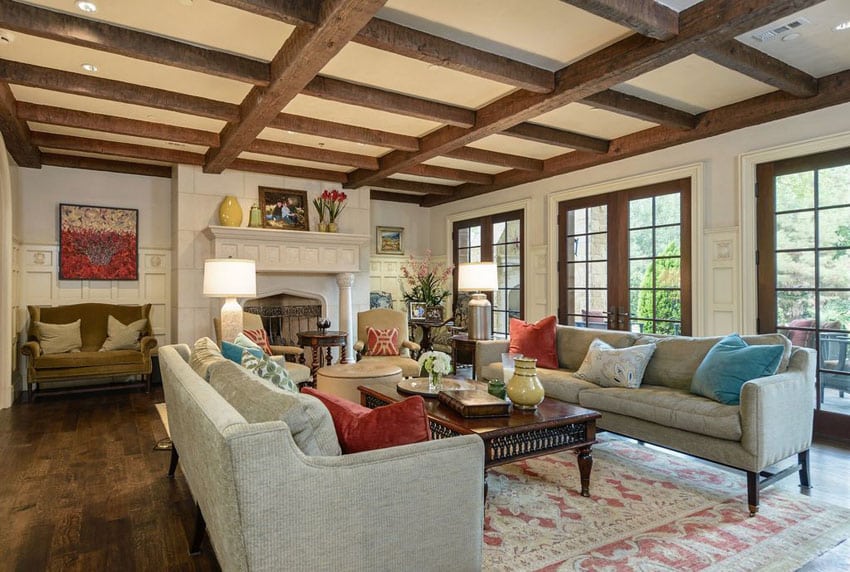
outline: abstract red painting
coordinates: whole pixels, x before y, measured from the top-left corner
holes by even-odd
[[[138,210],[117,208],[65,204],[60,204],[60,237],[59,278],[66,280],[138,280]]]

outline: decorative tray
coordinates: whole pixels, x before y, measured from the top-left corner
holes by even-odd
[[[423,377],[417,378],[409,378],[397,383],[397,390],[401,393],[406,394],[421,395],[427,397],[437,397],[440,390],[430,390],[429,378]],[[441,389],[472,389],[473,385],[467,381],[444,378]]]

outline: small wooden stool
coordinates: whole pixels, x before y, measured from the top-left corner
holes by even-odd
[[[402,371],[400,367],[392,365],[376,363],[372,361],[349,364],[339,364],[323,367],[318,370],[316,376],[316,390],[339,396],[359,404],[360,400],[360,394],[356,387],[363,384],[378,381],[391,381],[397,383],[402,380]]]

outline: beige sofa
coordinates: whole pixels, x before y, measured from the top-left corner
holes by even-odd
[[[21,354],[27,358],[27,382],[30,399],[34,399],[42,385],[80,378],[97,378],[140,375],[142,382],[134,385],[144,386],[149,393],[152,368],[151,353],[158,343],[153,334],[150,322],[151,305],[120,305],[97,303],[83,303],[53,307],[28,306],[29,316],[28,340],[20,347]],[[44,354],[39,343],[37,322],[56,324],[70,324],[80,319],[81,351],[50,354]],[[99,351],[108,335],[107,324],[110,315],[125,325],[144,318],[148,320],[139,343],[139,349],[128,349]],[[133,384],[123,384],[119,387],[128,387]]]
[[[759,502],[759,489],[798,470],[802,486],[809,486],[808,451],[812,440],[816,355],[812,349],[793,347],[787,338],[779,334],[744,336],[748,344],[783,344],[786,352],[775,375],[751,380],[743,385],[740,405],[726,405],[689,392],[692,375],[711,347],[719,341],[721,337],[648,336],[627,332],[580,328],[558,325],[556,339],[559,370],[537,369],[547,396],[602,412],[597,424],[599,428],[658,445],[746,471],[748,479],[748,502],[751,514],[756,514]],[[636,389],[602,387],[574,376],[582,362],[591,342],[597,338],[619,348],[647,342],[649,337],[660,338],[645,373],[642,385]],[[507,351],[508,340],[481,341],[476,348],[476,369],[484,379],[502,378],[500,353]],[[795,455],[797,463],[777,473],[766,474],[766,468]]]
[[[220,566],[224,571],[407,570],[481,570],[484,501],[483,441],[475,435],[445,439],[341,456],[329,412],[314,397],[283,392],[229,361],[213,359],[207,370],[208,384],[191,366],[188,345],[162,347],[159,352],[170,430],[181,468],[200,511]]]

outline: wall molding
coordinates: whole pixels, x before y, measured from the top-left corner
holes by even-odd
[[[609,193],[652,184],[686,178],[691,179],[691,215],[692,261],[692,301],[693,335],[702,335],[705,325],[704,315],[700,311],[700,304],[703,300],[703,272],[704,248],[703,244],[704,224],[704,163],[700,162],[683,166],[615,179],[591,185],[556,191],[548,194],[546,202],[548,217],[548,267],[549,271],[547,313],[557,315],[558,303],[558,274],[557,270],[558,242],[558,203],[572,199]]]
[[[59,245],[21,244],[19,250],[20,270],[21,308],[31,305],[56,306],[88,302],[123,304],[152,304],[151,325],[160,345],[170,344],[172,338],[170,326],[171,306],[171,249],[139,248],[139,280],[130,281],[58,280]]]

